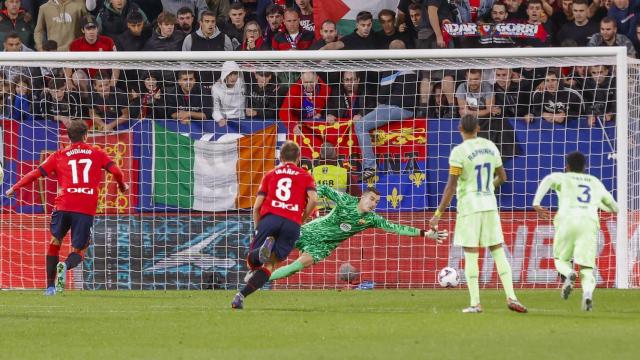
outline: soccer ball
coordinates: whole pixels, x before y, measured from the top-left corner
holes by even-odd
[[[438,275],[438,281],[441,287],[451,288],[458,286],[459,282],[459,276],[457,271],[453,268],[449,267],[444,267],[446,268],[441,269]]]
[[[347,262],[341,265],[338,272],[338,276],[339,280],[351,283],[352,282],[358,279],[359,275],[359,274],[358,270],[354,266]]]

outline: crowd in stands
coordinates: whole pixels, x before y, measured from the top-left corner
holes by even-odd
[[[416,117],[453,118],[469,113],[479,116],[483,130],[498,143],[512,143],[506,119],[517,117],[529,122],[539,118],[554,123],[564,123],[572,118],[585,117],[591,125],[615,119],[615,69],[609,66],[577,66],[566,68],[435,70],[368,72],[284,72],[244,71],[234,62],[227,62],[217,71],[183,71],[111,70],[5,66],[0,67],[0,116],[17,120],[37,118],[66,123],[79,118],[89,120],[95,129],[108,131],[128,126],[130,119],[175,119],[185,124],[194,121],[214,121],[220,126],[243,119],[280,119],[292,133],[302,133],[304,120],[325,121],[330,124],[341,119],[352,119],[362,148],[366,176],[371,176],[375,165],[368,131],[390,121]],[[0,0],[0,39],[4,51],[180,51],[347,50],[577,46],[625,46],[630,57],[640,54],[640,0],[399,0],[396,9],[385,9],[374,15],[364,9],[357,14],[354,32],[340,35],[335,21],[315,22],[312,0]]]

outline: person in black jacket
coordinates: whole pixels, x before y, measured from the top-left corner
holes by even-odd
[[[138,12],[142,15],[144,23],[148,23],[147,17],[137,4],[130,0],[106,0],[102,8],[99,12],[96,18],[101,34],[113,38],[121,34],[127,30],[127,18],[130,13],[134,12]]]
[[[175,26],[177,22],[175,15],[167,12],[163,12],[158,17],[157,21],[158,25],[156,31],[154,31],[150,39],[146,43],[143,49],[145,51],[178,51],[182,48],[182,44],[184,39],[184,34],[180,31],[175,31]]]
[[[81,118],[81,111],[77,96],[66,89],[66,82],[64,78],[53,78],[49,80],[43,97],[36,105],[35,115],[38,119],[49,120],[63,123],[67,127],[72,120]]]
[[[364,115],[374,109],[376,106],[375,94],[368,90],[361,80],[362,76],[358,73],[353,71],[344,71],[341,75],[340,84],[331,91],[331,95],[328,100],[326,121],[331,126],[337,119],[351,119],[355,122],[361,120]]]
[[[610,121],[614,120],[616,111],[616,80],[608,66],[602,65],[598,65],[589,67],[589,76],[586,80],[583,94],[585,103],[586,111],[590,125],[593,126],[596,122],[596,117],[606,121]]]
[[[128,13],[127,17],[127,30],[113,39],[116,44],[117,51],[141,51],[151,35],[152,30],[144,21],[143,15],[139,12],[136,11]]]
[[[559,71],[554,69],[549,69],[543,83],[541,90],[537,90],[533,93],[529,113],[525,117],[526,121],[531,122],[534,117],[540,117],[546,121],[553,123],[565,123],[567,118],[581,116],[583,108],[583,99],[578,91],[562,86],[559,81]]]
[[[247,103],[246,113],[247,117],[260,120],[276,119],[278,110],[286,93],[287,89],[279,86],[275,84],[275,74],[271,72],[256,71],[248,82],[247,89]]]

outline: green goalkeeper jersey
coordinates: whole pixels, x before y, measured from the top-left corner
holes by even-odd
[[[546,193],[551,189],[557,192],[558,198],[558,210],[555,219],[571,218],[580,220],[589,219],[599,223],[598,208],[610,212],[618,212],[617,204],[613,197],[607,190],[600,180],[593,176],[582,173],[568,172],[566,173],[553,173],[545,177],[540,184],[534,197],[533,206],[539,206]]]
[[[335,206],[330,213],[322,217],[316,219],[302,226],[301,231],[300,242],[305,243],[322,243],[336,245],[353,235],[370,228],[378,228],[401,235],[416,236],[420,235],[420,229],[393,223],[380,216],[373,212],[360,213],[358,209],[359,199],[350,195],[338,192],[327,186],[322,185],[317,188],[318,197],[325,197],[335,203]]]
[[[499,150],[494,143],[489,140],[479,137],[467,139],[453,149],[450,155],[449,162],[451,174],[459,176],[457,184],[457,213],[461,216],[474,213],[486,211],[497,210],[497,203],[494,191],[493,183],[495,170],[503,166]]]

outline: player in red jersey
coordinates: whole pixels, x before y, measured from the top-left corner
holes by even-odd
[[[111,172],[118,183],[119,190],[125,193],[128,189],[128,185],[124,183],[123,173],[104,151],[85,143],[88,129],[84,121],[74,121],[68,127],[68,136],[72,144],[65,148],[57,151],[46,159],[40,166],[26,175],[5,193],[10,197],[19,189],[30,184],[42,176],[57,176],[59,192],[55,200],[55,207],[51,217],[50,229],[52,236],[46,258],[47,288],[45,295],[55,295],[56,291],[64,290],[66,278],[66,271],[75,267],[83,260],[83,252],[91,242],[93,221],[98,201],[98,189],[102,180],[102,169]],[[59,262],[59,253],[62,240],[71,229],[72,251],[64,262]]]
[[[294,247],[300,236],[300,227],[302,223],[315,209],[318,200],[313,177],[305,170],[298,166],[300,159],[300,149],[295,142],[287,141],[280,149],[280,165],[266,174],[262,180],[259,192],[253,207],[254,224],[256,229],[255,237],[251,245],[247,260],[250,271],[246,279],[246,284],[235,296],[232,302],[232,309],[242,309],[244,298],[262,287],[268,280],[271,275],[271,271],[281,262],[285,260]]]

